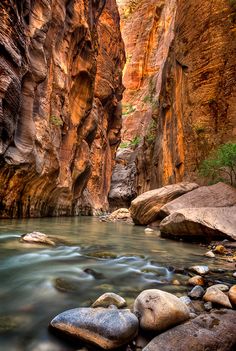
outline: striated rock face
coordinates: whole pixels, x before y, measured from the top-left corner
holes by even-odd
[[[200,161],[207,157],[210,151],[218,145],[236,138],[236,91],[235,87],[236,67],[236,35],[235,6],[232,1],[221,0],[212,2],[205,0],[188,1],[180,0],[177,3],[175,26],[174,30],[175,34],[162,74],[162,80],[160,94],[156,94],[158,108],[155,130],[155,142],[151,145],[146,143],[138,160],[138,182],[151,188],[185,180],[195,180]],[[145,169],[150,170],[150,178],[146,180]]]
[[[121,16],[122,32],[126,46],[127,56],[127,61],[124,72],[124,84],[126,88],[123,101],[123,117],[122,140],[126,143],[134,142],[139,145],[136,157],[136,166],[134,182],[137,194],[166,185],[186,181],[198,181],[198,171],[200,162],[208,156],[211,150],[223,143],[236,139],[236,119],[235,88],[236,66],[235,60],[236,50],[236,22],[235,3],[230,0],[221,0],[211,2],[207,0],[187,1],[162,0],[158,1],[126,0],[118,0]]]
[[[124,61],[124,51],[119,29],[119,17],[115,0],[81,1],[76,0],[66,1],[16,1],[2,0],[0,6],[1,19],[0,28],[0,147],[0,217],[67,215],[92,212],[107,209],[107,199],[114,154],[120,139],[121,115],[119,103],[122,93],[121,73]]]

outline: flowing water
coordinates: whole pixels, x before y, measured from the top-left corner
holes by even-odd
[[[55,315],[65,310],[81,306],[87,306],[104,292],[113,291],[126,298],[130,307],[137,294],[146,288],[156,288],[171,292],[178,296],[183,295],[187,292],[186,282],[188,278],[185,274],[173,273],[173,267],[178,268],[188,267],[194,264],[213,264],[212,260],[203,256],[207,249],[198,245],[172,241],[160,238],[157,232],[146,235],[143,228],[125,224],[99,222],[97,218],[85,217],[76,217],[72,218],[53,218],[22,220],[0,220],[0,351],[66,351],[79,349],[60,341],[48,331],[48,324]],[[51,247],[47,246],[26,244],[20,242],[20,236],[26,232],[39,231],[59,239],[58,245]],[[176,279],[180,280],[179,286],[172,283]],[[222,266],[222,262],[213,265]]]

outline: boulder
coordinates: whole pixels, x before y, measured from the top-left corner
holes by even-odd
[[[209,350],[226,351],[235,350],[236,344],[236,311],[226,310],[222,310],[209,313],[204,313],[197,317],[181,325],[175,327],[161,334],[153,339],[142,351],[190,351],[188,350],[201,351]]]
[[[229,293],[229,297],[230,301],[232,304],[232,305],[236,306],[236,285],[234,285],[230,288]]]
[[[33,231],[35,232],[25,234],[21,236],[21,241],[23,242],[39,244],[52,245],[52,246],[55,245],[55,242],[49,238],[46,234],[39,232]]]
[[[207,289],[205,294],[203,297],[204,300],[208,302],[213,302],[211,303],[217,304],[223,306],[227,308],[232,308],[232,306],[229,299],[227,295],[224,294],[221,290],[214,286],[212,286]]]
[[[137,314],[140,319],[140,328],[151,331],[163,331],[173,326],[183,322],[189,319],[189,310],[185,303],[175,296],[169,293],[156,289],[150,289],[142,292],[136,299],[134,303],[134,313]]]
[[[129,210],[126,208],[122,208],[118,209],[113,212],[108,216],[107,215],[107,220],[112,222],[123,221],[132,223],[132,219]]]
[[[181,238],[187,240],[193,239],[209,241],[213,239],[219,239],[226,238],[232,240],[236,240],[236,206],[234,207],[223,207],[215,208],[211,207],[207,208],[187,208],[176,211],[162,221],[160,227],[161,235],[176,238]]]
[[[137,335],[138,327],[138,320],[136,316],[128,310],[120,310],[116,308],[103,308],[99,307],[97,308],[78,308],[66,311],[58,315],[51,321],[50,325],[59,331],[77,338],[108,350],[119,347],[128,343]]]
[[[164,205],[161,209],[161,215],[164,217],[168,216],[173,213],[181,209],[186,208],[191,208],[214,207],[227,207],[236,206],[236,189],[231,186],[221,182],[210,186],[203,186],[193,190],[171,201]]]
[[[181,183],[165,186],[161,188],[149,191],[142,194],[132,201],[130,209],[131,216],[135,224],[146,225],[156,221],[156,220],[160,218],[159,213],[161,208],[168,202],[199,187],[196,183]]]
[[[127,306],[127,304],[125,300],[120,296],[116,294],[111,292],[107,292],[100,296],[92,305],[93,308],[98,307],[108,307],[111,305],[113,305],[119,308],[122,308]]]

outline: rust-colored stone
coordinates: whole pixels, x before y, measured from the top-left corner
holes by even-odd
[[[121,127],[119,101],[122,95],[121,73],[124,60],[124,50],[119,28],[119,17],[115,0],[99,1],[76,0],[68,2],[60,1],[16,1],[2,0],[0,6],[1,19],[0,26],[0,131],[1,135],[0,148],[1,159],[0,178],[0,216],[5,217],[59,215],[70,215],[82,212],[91,213],[99,209],[107,209],[106,197],[109,190],[113,156],[119,141],[119,133]]]

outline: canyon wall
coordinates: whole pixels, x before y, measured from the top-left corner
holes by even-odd
[[[200,162],[208,156],[211,151],[221,144],[236,139],[236,19],[236,2],[229,0],[220,0],[216,1],[200,0],[190,1],[178,0],[177,5],[175,23],[175,34],[162,74],[162,81],[160,93],[156,96],[157,116],[155,129],[156,133],[154,142],[151,147],[144,143],[144,147],[138,161],[138,183],[146,183],[146,177],[142,169],[148,168],[150,176],[150,189],[156,187],[185,180],[199,181],[198,172]],[[144,168],[145,153],[147,154],[148,164]]]
[[[119,16],[115,0],[68,0],[18,1],[2,0],[0,6],[0,156],[0,217],[29,217],[58,215],[89,214],[108,209],[107,197],[115,152],[120,140],[121,116],[120,102],[123,89],[121,80],[124,61],[124,50],[119,28]]]
[[[127,60],[124,72],[124,83],[126,90],[124,94],[123,109],[122,147],[135,150],[135,166],[130,180],[136,184],[128,187],[134,189],[133,196],[155,188],[185,180],[201,182],[198,173],[200,163],[219,145],[228,141],[236,141],[236,0],[219,0],[215,1],[203,0],[163,0],[146,2],[141,0],[118,0],[122,22],[122,32],[126,46]],[[112,199],[119,196],[116,181],[117,177],[115,172],[111,191]],[[130,170],[130,164],[125,164],[122,172]],[[122,167],[119,158],[115,171]]]

